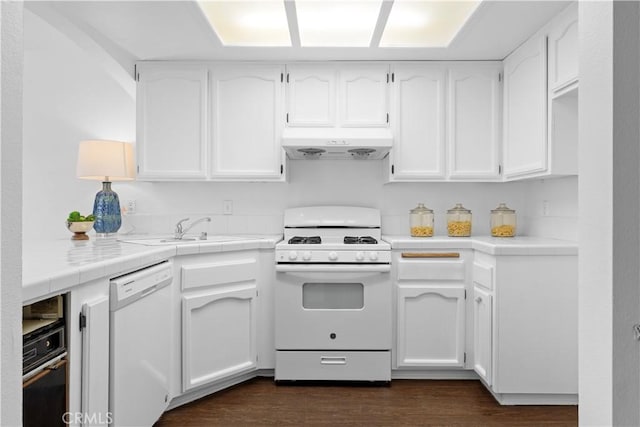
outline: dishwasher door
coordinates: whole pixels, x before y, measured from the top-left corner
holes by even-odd
[[[157,421],[169,404],[171,339],[168,333],[171,329],[172,322],[171,305],[171,292],[172,270],[171,263],[166,262],[111,281],[110,346],[110,375],[109,408],[114,426],[151,426]]]

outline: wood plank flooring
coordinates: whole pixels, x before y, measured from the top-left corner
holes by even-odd
[[[154,426],[158,427],[255,426],[492,426],[577,426],[577,406],[500,406],[479,381],[394,380],[390,387],[380,386],[336,385],[276,385],[272,378],[257,378],[252,380],[167,412]]]

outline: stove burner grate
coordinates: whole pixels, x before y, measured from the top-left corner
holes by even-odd
[[[370,236],[363,236],[359,237],[355,236],[345,236],[344,239],[344,244],[377,244],[378,242],[376,239]]]
[[[321,244],[321,237],[319,236],[305,236],[307,237],[299,236],[295,236],[288,240],[288,244]]]

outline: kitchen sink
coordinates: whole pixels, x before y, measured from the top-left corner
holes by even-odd
[[[235,241],[247,239],[245,237],[218,235],[214,235],[212,236],[208,236],[204,239],[193,237],[184,237],[180,239],[165,236],[161,237],[142,238],[118,239],[123,242],[152,246],[164,245],[189,244],[201,243],[204,244],[209,243]]]

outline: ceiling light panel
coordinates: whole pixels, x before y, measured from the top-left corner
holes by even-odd
[[[369,47],[380,11],[382,0],[361,0],[357,1],[347,0],[296,0],[296,9],[301,46],[306,47]]]
[[[447,47],[482,1],[462,1],[458,0],[442,1],[395,0],[380,42],[380,47]]]
[[[228,46],[291,46],[288,23],[283,1],[259,0],[254,1],[248,0],[224,1],[197,1],[223,45]]]

